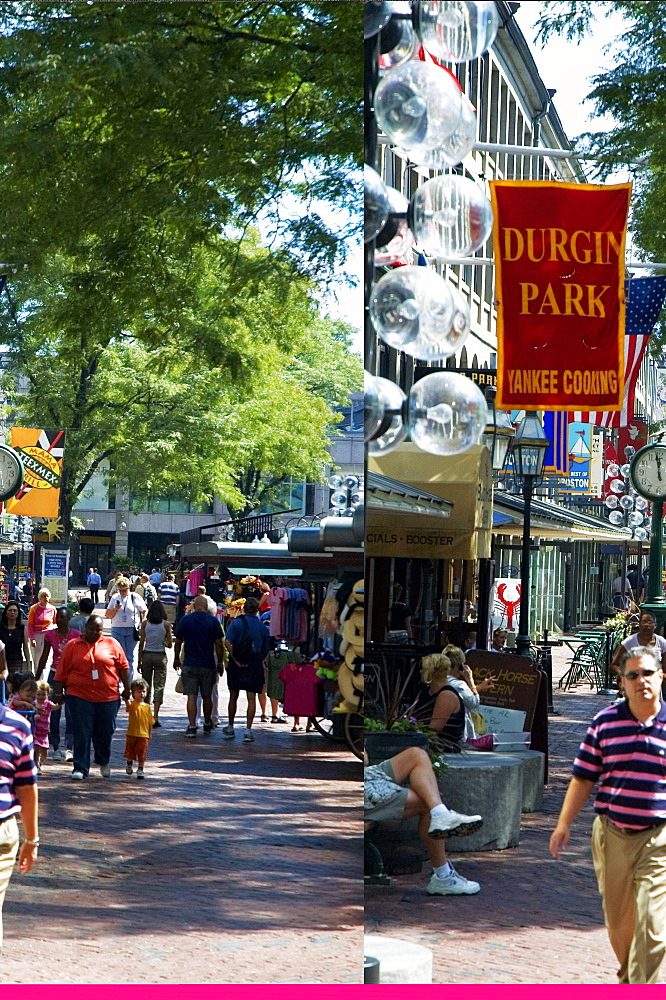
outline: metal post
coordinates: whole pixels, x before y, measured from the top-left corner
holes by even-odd
[[[477,635],[477,649],[488,649],[488,637],[490,630],[490,622],[492,611],[490,604],[490,597],[493,583],[495,568],[495,561],[491,558],[481,558],[478,563],[478,597],[476,631]]]
[[[649,559],[649,573],[647,593],[647,600],[641,607],[641,611],[649,611],[654,614],[660,629],[666,619],[666,600],[662,593],[663,545],[664,538],[663,515],[663,501],[652,501],[652,520]]]
[[[530,589],[530,552],[531,530],[531,505],[534,476],[525,474],[523,481],[523,493],[524,505],[521,559],[521,594],[519,616],[519,631],[516,637],[516,649],[518,654],[531,657],[530,646],[530,625],[529,621]]]
[[[380,984],[380,963],[376,958],[368,956],[364,956],[364,984]]]
[[[373,108],[374,94],[378,79],[378,62],[380,50],[380,35],[378,34],[364,41],[364,161],[375,170],[377,165],[377,126]],[[364,300],[365,304],[364,327],[364,344],[365,368],[372,374],[376,374],[377,365],[375,333],[370,320],[369,311],[369,301],[374,280],[375,241],[373,240],[364,244]]]
[[[663,542],[664,535],[663,522],[663,502],[656,501],[652,503],[652,519],[649,564],[648,602],[658,601],[663,602],[662,590]]]

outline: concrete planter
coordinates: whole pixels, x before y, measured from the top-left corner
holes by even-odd
[[[401,752],[411,747],[419,747],[428,750],[428,740],[425,734],[414,732],[403,732],[391,730],[382,730],[380,731],[365,731],[365,745],[371,764],[376,764],[389,759]]]

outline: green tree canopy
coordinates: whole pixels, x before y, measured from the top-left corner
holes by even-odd
[[[615,124],[605,130],[584,134],[576,148],[585,148],[599,157],[595,171],[603,179],[620,166],[634,166],[634,190],[631,225],[635,245],[648,256],[663,262],[666,251],[666,229],[663,216],[663,206],[666,195],[666,98],[663,93],[666,79],[666,2],[576,2],[550,2],[546,1],[544,13],[539,21],[541,37],[545,42],[552,33],[560,33],[574,41],[592,30],[596,19],[612,8],[622,14],[627,29],[608,47],[609,69],[593,76],[591,90],[585,99],[590,100],[598,113],[611,116]]]
[[[539,21],[541,39],[546,42],[552,33],[562,34],[574,41],[593,31],[596,20],[612,9],[622,13],[625,29],[606,49],[610,68],[592,77],[592,90],[586,97],[600,114],[611,116],[615,124],[602,131],[587,133],[578,139],[577,148],[592,152],[598,159],[594,166],[588,167],[595,176],[605,180],[617,168],[631,166],[633,175],[633,192],[630,223],[635,255],[643,259],[663,262],[666,258],[666,226],[663,209],[666,198],[666,38],[666,2],[609,2],[589,2],[546,0],[544,13]],[[666,324],[661,320],[650,341],[652,354],[662,354],[666,345]]]
[[[105,262],[109,278],[148,273],[159,261],[164,227],[172,227],[168,247],[181,240],[181,249],[213,240],[226,228],[271,219],[281,241],[306,265],[330,269],[345,257],[346,236],[360,228],[360,185],[354,169],[361,161],[360,103],[362,91],[362,63],[359,57],[361,4],[349,3],[154,2],[74,3],[0,3],[0,110],[3,122],[0,144],[5,209],[0,227],[5,253],[35,269],[55,249],[87,261],[91,254],[98,259],[100,280]],[[294,219],[282,218],[286,195],[297,197],[300,210]],[[335,229],[315,209],[319,199],[337,211]]]
[[[18,265],[0,302],[0,338],[10,351],[10,379],[27,378],[28,391],[15,400],[24,421],[67,429],[62,506],[69,526],[72,505],[106,457],[137,495],[180,493],[196,501],[217,493],[239,511],[267,499],[289,475],[320,477],[334,417],[330,406],[360,383],[360,361],[349,357],[345,336],[315,306],[315,281],[340,279],[349,239],[360,227],[361,98],[360,3],[257,3],[0,3],[0,159],[6,210],[0,220],[1,258]],[[274,239],[271,248],[261,245],[257,225]]]
[[[259,283],[252,300],[226,306],[219,293],[225,286],[224,274],[203,254],[190,278],[196,293],[192,313],[183,313],[174,335],[159,340],[159,329],[123,326],[122,304],[114,301],[108,325],[81,322],[73,332],[69,310],[62,322],[58,289],[71,278],[62,259],[44,284],[44,300],[37,300],[35,284],[17,275],[0,316],[0,336],[14,344],[4,382],[24,424],[66,429],[62,506],[67,530],[71,527],[71,509],[106,460],[136,497],[179,495],[198,502],[219,495],[234,511],[245,512],[271,500],[288,477],[321,479],[329,457],[327,447],[337,419],[333,409],[362,385],[362,362],[347,347],[351,329],[321,314],[308,279]],[[257,244],[250,252],[271,274],[272,254]],[[283,262],[277,261],[275,271],[280,276]]]

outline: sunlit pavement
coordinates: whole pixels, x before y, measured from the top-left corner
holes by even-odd
[[[41,845],[39,861],[28,877],[15,872],[4,904],[5,946],[0,962],[0,983],[354,983],[361,982],[362,920],[360,763],[344,747],[317,735],[291,734],[289,725],[255,724],[256,743],[243,745],[241,726],[234,741],[224,741],[220,727],[193,740],[185,738],[185,698],[174,691],[176,673],[170,667],[162,723],[151,739],[144,782],[126,775],[123,754],[126,716],[121,705],[112,750],[110,781],[102,779],[96,767],[85,782],[70,782],[71,765],[48,762],[40,781]],[[219,693],[227,695],[224,679]]]

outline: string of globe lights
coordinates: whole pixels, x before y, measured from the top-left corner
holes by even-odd
[[[626,462],[621,465],[611,461],[606,468],[607,494],[605,501],[608,519],[614,527],[630,527],[633,539],[639,543],[647,542],[650,536],[651,520],[648,501],[639,495],[632,485],[630,477],[630,463],[635,451],[635,447],[629,446],[624,449]]]
[[[376,374],[376,336],[391,347],[423,362],[445,361],[461,349],[471,331],[470,306],[460,292],[432,268],[416,265],[397,266],[414,244],[425,248],[429,255],[449,262],[468,257],[481,248],[492,232],[493,216],[490,202],[481,188],[467,177],[443,172],[419,185],[409,202],[401,192],[385,184],[377,171],[378,131],[411,164],[437,172],[456,167],[473,148],[476,137],[476,113],[452,72],[444,64],[465,63],[482,55],[494,41],[499,21],[495,3],[470,0],[463,2],[371,2],[365,2],[365,172],[364,199],[365,281],[365,437],[370,455],[386,454],[409,436],[424,452],[454,456],[480,442],[489,422],[488,406],[481,390],[467,376],[443,369],[419,378],[407,396],[397,384]],[[508,415],[491,413],[492,424],[508,422]],[[376,280],[377,267],[386,271]]]

